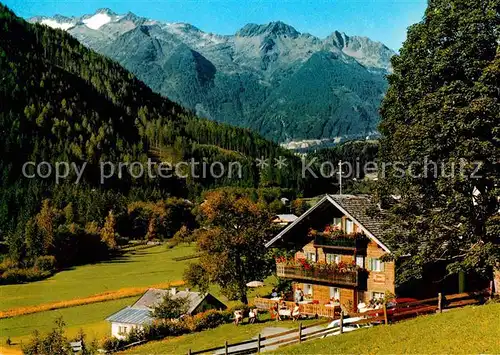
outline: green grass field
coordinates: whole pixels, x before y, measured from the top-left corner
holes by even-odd
[[[61,272],[46,280],[25,284],[0,286],[0,310],[37,305],[52,302],[74,299],[123,288],[147,286],[170,281],[181,280],[185,266],[190,262],[189,260],[177,262],[172,258],[193,254],[194,246],[180,246],[168,250],[164,245],[146,249],[131,249],[122,258],[97,264],[81,266]],[[110,333],[109,323],[105,321],[106,317],[124,307],[133,303],[139,296],[38,313],[0,320],[0,345],[3,346],[8,336],[15,343],[24,342],[28,340],[32,332],[36,329],[42,332],[50,330],[56,317],[62,316],[67,325],[67,334],[72,337],[82,327],[90,339],[101,338]],[[18,345],[12,349],[19,349]]]
[[[181,280],[186,265],[194,260],[176,262],[172,258],[194,254],[194,246],[178,246],[172,249],[167,249],[164,245],[146,249],[131,250],[123,258],[107,262],[77,267],[71,270],[61,272],[46,280],[37,282],[19,285],[0,286],[0,310],[37,305],[51,302],[81,298],[103,292],[116,290],[122,288],[147,286],[170,281]],[[34,330],[45,332],[51,329],[56,318],[62,316],[67,325],[67,333],[70,337],[75,335],[81,327],[90,339],[95,338],[99,339],[106,335],[110,335],[110,325],[104,319],[120,309],[131,304],[141,296],[137,296],[92,304],[41,312],[12,318],[0,319],[0,346],[4,345],[8,336],[15,343],[26,342]],[[266,287],[249,291],[249,300],[259,294],[263,295],[269,292],[275,279],[271,277],[266,283]],[[229,306],[237,302],[229,302],[226,297],[221,295],[218,287],[212,286],[210,291]]]
[[[256,336],[262,329],[274,326],[288,328],[297,328],[299,323],[290,321],[282,321],[280,322],[270,321],[267,316],[263,317],[264,322],[253,324],[245,324],[237,326],[233,324],[226,324],[213,329],[173,338],[168,338],[164,340],[150,342],[144,345],[136,347],[120,354],[187,354],[189,349],[195,351],[224,345],[226,339],[230,344],[250,339]],[[308,320],[302,322],[304,326],[318,322],[318,320]]]
[[[372,354],[500,354],[500,303],[482,306],[473,306],[461,309],[456,309],[445,313],[419,317],[414,319],[387,326],[383,325],[314,341],[282,348],[274,353],[279,354],[337,354],[341,353]]]
[[[146,249],[132,250],[119,259],[90,265],[81,266],[68,270],[60,272],[45,280],[26,284],[0,286],[0,311],[20,307],[38,305],[44,303],[74,299],[127,287],[135,287],[146,286],[169,281],[181,280],[184,268],[190,261],[175,262],[172,258],[182,256],[186,256],[194,253],[194,246],[180,246],[168,250],[164,245],[152,248]]]
[[[50,330],[54,325],[54,319],[62,316],[67,325],[66,331],[69,337],[76,335],[79,329],[83,328],[90,339],[94,338],[99,339],[110,333],[110,327],[105,318],[124,307],[128,306],[135,301],[138,297],[117,300],[57,310],[37,313],[28,315],[0,320],[0,344],[3,345],[8,336],[15,343],[26,342],[32,333],[36,328],[42,332]]]

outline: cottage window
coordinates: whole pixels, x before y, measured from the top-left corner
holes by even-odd
[[[315,262],[316,260],[316,254],[313,252],[306,252],[306,259],[310,261]]]
[[[385,293],[383,292],[372,292],[372,299],[379,300],[384,298],[385,297]]]
[[[356,265],[361,268],[365,268],[365,263],[364,256],[360,255],[357,255],[356,258]]]
[[[347,234],[355,232],[354,231],[354,225],[353,221],[352,221],[348,219],[346,221],[346,226],[345,231]]]
[[[313,288],[311,284],[304,284],[304,294],[307,295],[312,296],[313,294]]]
[[[370,258],[370,269],[371,271],[380,272],[384,271],[384,264],[381,260],[376,258],[372,258],[371,260]]]
[[[127,327],[125,326],[119,326],[118,332],[120,335],[127,334]]]
[[[336,287],[331,287],[329,288],[330,292],[330,299],[336,300],[340,300],[340,289]]]
[[[340,217],[333,218],[333,225],[338,227],[340,230],[342,226],[342,219],[341,217]]]
[[[341,255],[337,254],[331,254],[327,253],[326,256],[326,262],[331,264],[332,263],[336,263],[336,264],[340,263],[341,259]]]

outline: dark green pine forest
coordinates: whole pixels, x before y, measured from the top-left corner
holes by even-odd
[[[34,253],[33,257],[49,253],[58,244],[53,240],[58,228],[63,225],[66,245],[59,248],[64,251],[77,238],[68,236],[82,231],[84,239],[94,230],[93,223],[102,228],[106,217],[109,227],[115,223],[110,211],[117,215],[130,203],[136,201],[157,201],[171,197],[195,199],[204,190],[221,186],[250,187],[254,188],[271,187],[292,188],[300,192],[305,187],[300,185],[300,161],[289,152],[247,130],[200,119],[173,102],[152,92],[148,87],[115,62],[86,48],[65,32],[26,22],[0,3],[0,236],[14,261],[26,260],[28,254]],[[242,164],[242,179],[186,178],[152,179],[146,178],[135,179],[125,173],[121,179],[115,176],[100,184],[99,162],[147,162],[148,158],[154,161],[167,161],[174,163],[191,159],[224,162],[237,161]],[[58,161],[74,162],[79,166],[88,163],[79,184],[75,184],[76,176],[74,172],[65,180],[56,185],[54,177],[29,179],[22,176],[22,167],[26,161],[54,163]],[[278,170],[274,166],[261,170],[255,166],[255,157],[287,157],[289,169]],[[41,243],[44,247],[32,247]]]

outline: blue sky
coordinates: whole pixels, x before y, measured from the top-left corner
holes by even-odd
[[[69,16],[79,16],[90,13],[94,13],[96,9],[107,7],[118,13],[132,12],[143,17],[173,22],[188,22],[205,31],[223,34],[233,34],[244,25],[251,22],[260,24],[280,20],[291,25],[301,32],[308,32],[321,38],[325,37],[335,30],[343,31],[350,35],[363,35],[382,42],[397,51],[406,37],[406,30],[408,26],[421,20],[426,6],[426,0],[260,0],[133,0],[110,1],[104,0],[0,0],[22,17],[28,18],[37,15],[51,16],[58,14]]]

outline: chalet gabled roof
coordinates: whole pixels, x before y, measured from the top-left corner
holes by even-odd
[[[386,225],[387,221],[383,212],[379,211],[374,214],[368,212],[369,209],[378,208],[369,195],[325,195],[324,197],[287,227],[266,244],[266,247],[271,247],[297,225],[307,217],[315,212],[315,211],[326,203],[330,203],[340,210],[344,214],[350,218],[365,234],[387,252],[391,252],[385,237],[386,231]]]

